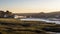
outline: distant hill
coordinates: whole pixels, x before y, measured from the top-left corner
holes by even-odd
[[[25,16],[32,15],[39,14],[37,13],[13,13],[16,15]]]
[[[32,16],[34,18],[60,18],[60,11],[55,11],[57,12],[46,13],[40,12],[42,13],[14,13],[15,15],[26,16]]]

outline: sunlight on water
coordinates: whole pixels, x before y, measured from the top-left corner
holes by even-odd
[[[49,23],[53,23],[60,24],[60,21],[52,21],[48,19],[44,19],[36,18],[27,18],[25,19],[21,19],[19,20],[30,21],[43,21]]]
[[[53,23],[60,24],[60,21],[52,21],[48,19],[44,19],[36,18],[27,18],[25,19],[21,19],[19,20],[28,21],[43,21],[49,23]],[[49,33],[56,34],[60,34],[60,33],[50,32],[46,32]]]

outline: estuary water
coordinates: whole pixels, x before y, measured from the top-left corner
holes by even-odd
[[[28,21],[43,21],[49,23],[53,23],[60,24],[60,21],[56,20],[51,20],[47,19],[35,18],[24,18],[26,19],[21,19],[19,20]],[[46,32],[49,33],[56,34],[60,34],[60,33],[52,32]]]
[[[60,21],[56,20],[54,20],[56,21],[47,19],[35,18],[24,18],[26,19],[21,19],[19,20],[28,21],[43,21],[49,23],[53,23],[60,24]]]

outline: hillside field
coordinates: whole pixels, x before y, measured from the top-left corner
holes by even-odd
[[[45,33],[48,31],[43,30],[43,28],[48,27],[57,27],[58,26],[59,28],[60,26],[59,26],[56,24],[52,23],[48,23],[35,21],[22,21],[18,19],[8,18],[0,18],[0,34],[51,34],[49,33]],[[57,26],[56,26],[56,25],[57,25]]]

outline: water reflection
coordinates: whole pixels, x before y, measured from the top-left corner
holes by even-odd
[[[54,21],[53,19],[53,21],[48,19],[44,19],[36,18],[28,18],[24,19],[20,19],[20,20],[29,21],[43,21],[49,23],[53,23],[60,24],[60,21],[56,20]],[[48,32],[46,33],[56,34],[60,34],[60,33],[52,32]]]
[[[43,21],[49,23],[53,23],[60,24],[60,21],[54,20],[56,21],[52,20],[54,21],[48,19],[44,19],[36,18],[28,18],[24,19],[20,19],[20,20],[29,21]]]

